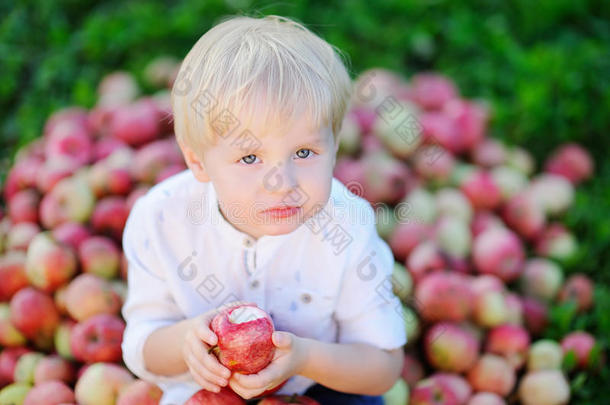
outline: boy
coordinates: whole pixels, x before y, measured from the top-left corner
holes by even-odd
[[[129,265],[127,298],[122,311],[127,323],[122,346],[125,363],[135,375],[159,385],[164,392],[160,405],[180,405],[201,388],[214,392],[226,385],[244,398],[250,399],[284,382],[279,394],[305,394],[324,404],[383,404],[380,395],[392,386],[400,374],[406,338],[400,303],[392,292],[390,280],[394,260],[388,245],[377,235],[373,208],[332,176],[338,144],[337,136],[351,95],[351,79],[334,48],[301,25],[283,16],[227,18],[200,38],[184,60],[172,91],[175,135],[189,169],[156,185],[134,204],[124,231],[123,246]],[[274,359],[265,369],[254,375],[232,374],[208,351],[218,340],[208,326],[213,315],[224,305],[241,300],[255,303],[271,315],[276,329],[272,339],[276,348]]]

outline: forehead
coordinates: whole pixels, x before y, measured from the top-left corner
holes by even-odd
[[[261,105],[249,112],[239,111],[235,116],[237,122],[230,136],[219,137],[218,146],[242,152],[250,152],[264,150],[270,147],[279,147],[284,145],[290,147],[303,142],[312,142],[325,143],[332,133],[329,124],[319,128],[320,124],[313,121],[308,113],[301,110],[297,111],[291,116],[285,116],[281,113],[273,114],[267,114],[259,113]]]

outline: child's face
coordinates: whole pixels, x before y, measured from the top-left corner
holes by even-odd
[[[304,115],[283,130],[275,126],[265,128],[255,121],[248,128],[248,140],[256,146],[247,149],[248,142],[240,143],[244,128],[239,128],[224,138],[219,137],[216,144],[205,149],[202,161],[187,147],[181,146],[189,166],[199,181],[212,181],[218,196],[221,213],[233,226],[255,238],[265,235],[279,235],[293,231],[327,203],[330,192],[337,148],[330,127],[319,129],[310,129],[311,122]],[[297,214],[287,217],[281,217],[264,213],[266,209],[282,205],[298,206]]]

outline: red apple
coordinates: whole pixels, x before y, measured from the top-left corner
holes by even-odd
[[[500,278],[505,281],[512,281],[519,277],[523,269],[523,264],[525,253],[522,245],[518,237],[512,232],[506,229],[500,228],[491,228],[480,234],[474,240],[472,252],[473,261],[478,271],[485,274],[492,274]]]
[[[594,163],[589,153],[582,147],[574,143],[568,143],[561,146],[552,153],[545,163],[545,171],[565,177],[573,183],[577,184],[591,177],[594,170]]]
[[[433,325],[427,332],[425,336],[424,345],[427,357],[431,365],[440,370],[452,372],[464,372],[472,367],[476,361],[478,357],[480,343],[475,335],[469,330],[456,324],[448,322],[440,322]]]
[[[573,234],[571,233],[560,223],[550,223],[538,236],[534,242],[535,244],[534,248],[536,253],[539,255],[560,261],[564,261],[570,259],[574,256],[578,249],[577,242]]]
[[[80,176],[71,176],[60,180],[51,191],[44,196],[40,205],[40,217],[42,225],[46,228],[51,229],[65,222],[71,221],[78,222],[84,222],[88,220],[91,214],[95,200],[94,196],[90,188],[84,179]]]
[[[79,247],[78,252],[79,259],[83,272],[94,274],[109,279],[116,277],[119,271],[120,259],[120,251],[112,239],[102,236],[92,236],[82,242]]]
[[[40,171],[36,184],[39,191],[44,194],[49,193],[59,181],[72,175],[79,167],[79,163],[72,158],[68,157],[63,157],[45,161],[45,162]]]
[[[65,222],[52,229],[53,238],[59,242],[71,246],[77,252],[81,243],[91,235],[90,230],[85,225],[75,222]]]
[[[530,194],[523,192],[513,196],[505,205],[503,211],[503,217],[507,225],[513,229],[519,234],[525,238],[531,240],[536,238],[543,230],[546,223],[546,217],[544,211],[534,200]]]
[[[13,167],[8,172],[3,188],[5,200],[10,201],[15,194],[21,190],[29,188],[35,188],[38,175],[43,164],[43,159],[38,157],[28,157],[28,158],[17,161]]]
[[[210,325],[211,329],[217,335],[218,343],[214,350],[220,362],[232,371],[247,374],[254,374],[266,367],[273,357],[275,349],[271,336],[274,330],[273,321],[267,313],[255,305],[237,305],[224,309],[214,317]]]
[[[419,381],[414,388],[412,392],[408,403],[411,405],[435,405],[439,404],[448,405],[461,405],[462,403],[458,401],[455,395],[446,384],[442,384],[438,381],[427,377],[426,379]]]
[[[137,380],[127,385],[120,393],[116,405],[158,405],[161,399],[163,392],[159,387],[145,380]]]
[[[80,274],[70,282],[67,288],[65,298],[66,308],[71,317],[78,321],[82,321],[92,316],[99,314],[118,314],[122,304],[120,297],[113,289],[110,283],[106,280],[98,276],[90,274]]]
[[[498,227],[500,228],[504,227],[503,221],[496,215],[489,211],[476,211],[471,223],[471,229],[473,237],[475,238],[485,231],[489,229]]]
[[[48,295],[32,287],[27,287],[17,292],[12,298],[10,302],[11,316],[11,322],[29,339],[34,340],[37,345],[48,346],[52,341],[55,330],[59,322],[59,315],[55,306],[52,298]]]
[[[17,362],[22,355],[31,352],[31,350],[25,347],[10,347],[3,349],[0,353],[0,387],[10,383],[14,382],[14,374]]]
[[[50,231],[45,231],[35,236],[28,248],[25,268],[27,277],[32,285],[46,292],[53,292],[66,283],[72,278],[77,269],[77,264],[76,257],[71,248],[54,240]]]
[[[521,276],[521,288],[526,296],[530,296],[545,301],[553,300],[559,291],[563,282],[563,274],[560,267],[552,261],[541,258],[532,258],[526,261],[523,272]]]
[[[31,222],[35,223],[38,222],[38,206],[40,202],[40,194],[35,189],[29,188],[15,193],[8,202],[8,215],[12,222],[14,224],[22,222]]]
[[[8,303],[0,303],[0,345],[6,347],[10,347],[21,346],[26,344],[26,339],[23,335],[12,323],[10,319],[10,308]]]
[[[524,320],[527,328],[532,335],[540,335],[546,327],[548,322],[548,309],[546,305],[535,298],[523,297],[522,300]]]
[[[490,168],[502,165],[506,160],[507,156],[507,152],[506,148],[502,142],[496,139],[491,138],[487,138],[474,147],[471,153],[472,160],[476,165],[487,168]]]
[[[16,292],[29,285],[29,281],[25,272],[26,258],[26,254],[21,251],[10,251],[0,256],[0,301],[9,301]]]
[[[430,322],[445,320],[448,321],[461,321],[467,319],[472,310],[473,302],[473,295],[469,284],[466,278],[459,274],[441,272],[428,275],[421,279],[416,286],[415,295],[418,311],[424,319]]]
[[[581,369],[585,369],[591,365],[591,361],[590,357],[595,345],[595,338],[589,333],[582,331],[576,331],[570,333],[563,338],[561,342],[561,346],[565,356],[572,352],[574,353],[576,361],[576,366]]]
[[[159,137],[161,129],[160,121],[161,115],[154,102],[149,98],[142,98],[133,103],[122,107],[114,112],[111,119],[110,126],[111,136],[123,141],[132,146],[139,146],[150,142]]]
[[[88,129],[88,120],[87,118],[88,114],[85,108],[75,106],[71,106],[57,110],[51,114],[45,123],[43,134],[44,136],[48,136],[52,132],[61,124],[66,122],[76,126],[80,126],[85,129]]]
[[[429,225],[413,221],[407,222],[399,222],[392,232],[388,241],[391,248],[397,261],[404,262],[411,252],[416,246],[432,237],[432,230]]]
[[[424,369],[422,364],[414,355],[409,353],[405,353],[405,356],[401,376],[406,382],[411,389],[415,386],[417,382],[423,379],[425,374]]]
[[[35,385],[28,393],[22,405],[61,405],[66,403],[75,401],[74,393],[70,387],[61,381],[48,381]]]
[[[530,343],[530,337],[527,331],[521,326],[509,324],[505,324],[491,329],[487,337],[486,350],[491,353],[503,356],[512,367],[516,369],[522,367],[525,362]]]
[[[120,241],[122,234],[129,212],[124,198],[116,196],[102,198],[96,205],[92,215],[91,221],[93,229],[97,232],[105,235],[112,236],[115,240]]]
[[[464,100],[459,98],[455,98],[445,103],[442,111],[455,122],[459,147],[456,151],[460,152],[470,150],[476,146],[484,137],[489,117],[489,110],[482,104]]]
[[[429,241],[420,244],[413,249],[405,263],[407,268],[413,277],[416,284],[426,276],[426,275],[444,270],[448,268],[448,263],[444,254],[433,241]]]
[[[413,100],[425,109],[440,109],[449,101],[459,96],[454,83],[447,77],[434,73],[420,73],[412,77],[412,94]]]
[[[183,158],[181,152],[175,139],[170,138],[155,141],[145,145],[136,151],[130,168],[132,176],[136,181],[151,184],[153,184],[161,171],[165,168],[173,164],[183,162]]]
[[[34,372],[34,384],[37,385],[47,381],[57,380],[69,384],[73,384],[75,377],[75,370],[73,364],[69,361],[57,355],[49,355],[42,358],[36,365]]]
[[[490,173],[480,169],[476,169],[465,177],[461,183],[460,187],[462,192],[467,196],[473,206],[477,210],[495,209],[501,202],[501,190],[494,180]]]
[[[225,387],[221,387],[220,391],[216,393],[203,389],[197,392],[186,401],[184,405],[246,405],[247,402],[229,388]]]
[[[82,373],[78,378],[75,388],[75,396],[77,404],[86,405],[110,405],[115,404],[122,390],[133,382],[134,378],[128,370],[118,365],[110,363],[94,363],[84,369]]]
[[[467,376],[470,383],[475,390],[493,392],[501,396],[505,396],[512,391],[516,381],[515,371],[503,357],[492,354],[484,354],[479,359],[472,369],[469,370]]]
[[[473,215],[473,209],[470,202],[460,190],[453,188],[447,187],[438,190],[435,197],[438,214],[440,218],[447,216],[459,219],[467,223],[471,222]]]
[[[560,291],[557,299],[562,302],[572,301],[576,303],[578,310],[582,312],[589,310],[593,305],[593,283],[585,274],[574,274],[568,278],[568,279]]]
[[[70,121],[61,121],[54,126],[49,132],[45,134],[46,141],[45,148],[45,153],[47,160],[70,159],[76,163],[79,167],[91,162],[93,146],[91,136],[87,127]]]
[[[14,377],[15,382],[20,382],[32,385],[34,384],[34,372],[37,365],[44,356],[44,354],[40,352],[30,352],[22,355],[18,360],[15,366]]]
[[[114,151],[128,147],[128,145],[123,141],[113,137],[109,136],[104,136],[97,140],[94,145],[94,161],[96,162],[104,159],[111,155]]]
[[[22,222],[13,225],[6,235],[6,250],[22,250],[26,251],[31,241],[41,230],[37,223],[29,222]]]
[[[472,389],[464,377],[455,373],[437,372],[427,378],[437,382],[440,386],[445,386],[448,391],[452,393],[452,396],[456,398],[459,404],[465,404],[472,394]]]
[[[373,204],[378,203],[396,204],[406,195],[410,175],[410,170],[406,164],[390,155],[384,151],[375,152],[369,153],[361,157],[364,173],[364,198]]]
[[[70,333],[70,346],[72,353],[77,360],[88,363],[103,362],[117,362],[121,360],[122,356],[121,343],[125,327],[125,323],[118,317],[114,315],[104,314],[99,314],[86,319],[77,324]]]
[[[321,405],[317,401],[305,396],[295,394],[291,395],[280,395],[270,396],[263,399],[259,401],[257,405],[274,405],[291,404],[314,405]]]

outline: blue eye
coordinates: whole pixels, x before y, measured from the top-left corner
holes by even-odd
[[[301,158],[305,159],[306,158],[310,155],[311,152],[314,152],[310,149],[303,148],[305,149],[299,149],[301,150],[297,151],[297,155]],[[307,153],[303,156],[299,155],[299,151],[300,152],[302,151],[306,151]]]
[[[256,159],[256,155],[252,154],[245,156],[241,158],[241,161],[249,165],[250,164],[254,163],[254,162]]]

